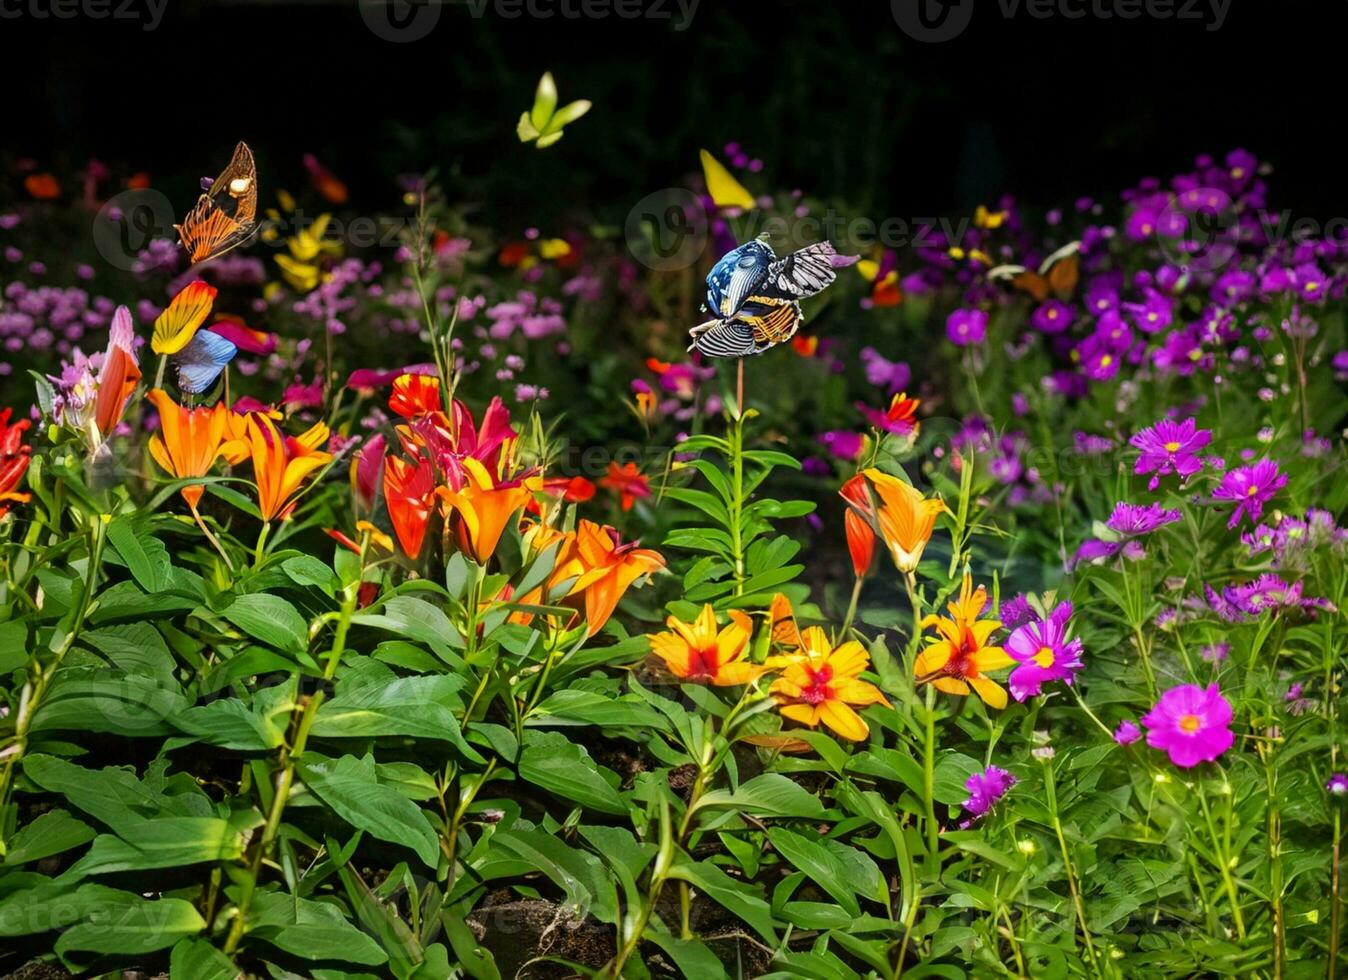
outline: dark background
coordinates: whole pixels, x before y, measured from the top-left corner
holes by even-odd
[[[144,31],[143,20],[38,19],[27,10],[53,0],[0,0],[15,17],[0,19],[0,164],[26,157],[68,174],[94,155],[120,169],[147,169],[161,187],[190,199],[196,175],[215,174],[238,138],[249,140],[274,187],[301,185],[300,153],[311,150],[351,185],[353,206],[378,210],[396,202],[395,173],[437,167],[452,200],[476,200],[501,231],[556,219],[581,206],[617,222],[638,197],[678,181],[696,166],[696,150],[737,140],[768,164],[762,187],[799,187],[873,217],[948,214],[1012,189],[1029,205],[1068,204],[1080,194],[1111,194],[1148,173],[1163,177],[1189,165],[1195,154],[1245,146],[1276,166],[1271,205],[1321,220],[1342,213],[1340,136],[1348,3],[1234,0],[1220,30],[1194,20],[1002,17],[999,0],[978,0],[971,27],[945,44],[917,43],[902,32],[886,0],[701,0],[688,30],[659,19],[505,19],[491,6],[478,18],[461,2],[443,7],[438,24],[419,42],[390,43],[368,28],[356,4],[171,1],[157,30]],[[547,153],[517,143],[513,127],[543,69],[554,71],[563,99],[591,98],[596,108]],[[111,0],[143,11],[145,0]]]

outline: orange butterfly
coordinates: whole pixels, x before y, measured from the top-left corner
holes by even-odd
[[[1038,302],[1044,302],[1051,294],[1066,302],[1075,291],[1080,277],[1080,260],[1079,251],[1081,244],[1078,240],[1067,245],[1048,256],[1036,271],[1017,265],[1003,265],[990,270],[988,274],[989,280],[1008,282],[1013,288],[1029,294]]]
[[[194,264],[219,256],[248,240],[256,230],[257,196],[257,175],[253,155],[247,144],[239,142],[228,165],[179,225],[174,225],[180,236],[180,242]]]

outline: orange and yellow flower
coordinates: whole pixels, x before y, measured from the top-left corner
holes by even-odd
[[[1003,708],[1007,703],[1007,692],[996,682],[986,676],[986,672],[1013,665],[1014,661],[1001,647],[988,645],[989,637],[1002,626],[999,620],[978,618],[988,602],[986,590],[981,584],[975,591],[970,575],[966,570],[959,598],[948,605],[950,617],[927,616],[922,626],[935,626],[940,639],[919,654],[914,665],[917,683],[933,683],[938,690],[955,695],[968,695],[971,687],[990,707]]]
[[[531,499],[534,491],[541,489],[542,479],[535,477],[499,483],[479,460],[469,456],[461,461],[466,479],[462,488],[456,491],[444,486],[436,490],[447,510],[458,517],[455,528],[460,548],[480,563],[484,563],[493,555],[505,529]]]
[[[388,403],[390,409],[403,418],[413,419],[429,413],[443,411],[441,399],[439,378],[434,376],[408,373],[400,376],[394,380]]]
[[[384,497],[390,519],[399,544],[405,555],[414,561],[420,556],[435,498],[435,487],[433,467],[429,460],[419,456],[415,464],[396,456],[389,456],[384,460],[383,473]]]
[[[178,478],[205,476],[224,452],[228,433],[227,424],[230,413],[223,403],[208,407],[189,408],[179,405],[162,389],[154,389],[146,396],[159,412],[160,431],[152,437],[149,448],[152,456],[162,469]],[[202,484],[185,486],[180,492],[191,509],[195,510],[205,489]]]
[[[939,497],[925,498],[920,491],[901,480],[872,467],[864,473],[880,499],[880,504],[874,513],[880,535],[884,541],[898,570],[906,574],[915,570],[932,535],[937,517],[947,509]]]
[[[161,355],[177,354],[188,344],[209,315],[217,292],[216,288],[201,280],[195,280],[187,285],[174,296],[169,305],[155,321],[151,343],[153,353]]]
[[[854,708],[889,702],[875,685],[860,679],[860,674],[869,667],[869,656],[860,642],[848,641],[834,649],[826,633],[820,627],[810,627],[803,631],[800,653],[790,659],[770,689],[783,717],[814,728],[822,723],[844,738],[854,741],[864,740],[870,729]]]
[[[619,494],[621,507],[624,512],[631,510],[636,499],[649,499],[652,495],[647,477],[641,473],[635,463],[631,462],[621,465],[616,462],[610,462],[607,475],[601,479],[600,485]]]
[[[317,423],[298,437],[287,436],[280,432],[271,418],[261,413],[251,413],[247,422],[247,443],[258,490],[259,508],[264,521],[287,518],[296,503],[295,496],[313,473],[329,463],[335,457],[322,449],[329,437],[329,429],[323,422]]]
[[[665,621],[670,631],[651,635],[651,651],[661,659],[672,674],[684,680],[721,686],[747,684],[767,669],[766,665],[754,664],[746,658],[753,625],[747,614],[737,610],[729,611],[731,622],[719,631],[713,607],[708,603],[692,623],[685,622],[672,615]]]
[[[574,574],[576,578],[567,593],[567,597],[582,602],[587,634],[594,635],[605,625],[628,588],[638,580],[663,568],[666,562],[658,552],[640,548],[637,542],[623,542],[614,528],[582,520],[574,534],[574,542],[568,551],[565,563],[560,556],[553,577],[560,582]]]

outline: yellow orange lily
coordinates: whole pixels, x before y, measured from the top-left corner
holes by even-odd
[[[880,535],[884,541],[898,570],[906,574],[914,572],[933,533],[936,518],[947,509],[940,497],[928,498],[910,484],[872,467],[864,472],[880,499],[876,514]]]
[[[971,687],[991,708],[1005,708],[1008,694],[999,684],[986,676],[987,672],[1012,665],[1014,661],[1001,647],[988,645],[989,637],[1002,626],[999,620],[978,618],[987,604],[987,591],[981,584],[975,591],[970,575],[966,571],[958,599],[948,604],[949,617],[928,616],[923,622],[924,627],[935,626],[940,639],[919,654],[914,665],[917,683],[932,683],[937,689],[950,694],[967,696]]]
[[[534,491],[541,489],[541,478],[528,478],[499,486],[479,459],[468,457],[461,461],[467,478],[462,489],[457,491],[444,487],[437,488],[437,492],[447,509],[458,515],[457,531],[460,548],[480,563],[485,563],[494,553],[501,537],[511,520],[531,499]]]
[[[684,680],[721,686],[747,684],[766,670],[767,666],[750,662],[746,657],[752,632],[752,622],[746,614],[735,609],[729,612],[731,623],[719,630],[713,607],[708,603],[692,623],[685,622],[672,615],[665,620],[670,631],[651,635],[651,649],[672,674]]]
[[[623,542],[614,528],[582,520],[577,528],[574,549],[575,561],[581,573],[569,593],[572,597],[583,593],[586,627],[589,635],[594,635],[607,623],[622,596],[635,581],[665,567],[664,558],[656,551],[640,548],[637,542]]]
[[[187,285],[174,296],[169,305],[155,321],[151,343],[153,353],[161,355],[170,355],[178,353],[188,344],[209,315],[217,292],[216,288],[201,280],[195,280]]]
[[[869,655],[858,641],[847,641],[835,649],[823,629],[811,626],[803,631],[801,652],[788,663],[770,689],[783,717],[813,727],[823,724],[844,738],[854,741],[865,740],[869,727],[854,708],[875,704],[890,704],[875,685],[858,678],[869,667]]]
[[[227,434],[227,410],[221,403],[208,407],[187,408],[179,405],[162,389],[154,389],[146,396],[159,413],[160,431],[152,437],[149,448],[152,456],[162,469],[178,478],[205,476],[221,455]],[[194,511],[205,489],[203,485],[189,485],[180,490],[184,499]]]
[[[317,470],[329,463],[334,457],[322,449],[329,437],[329,428],[320,421],[298,437],[287,436],[280,432],[272,420],[262,413],[251,413],[247,421],[247,444],[258,489],[259,507],[263,520],[284,519],[293,508],[295,496],[309,477]]]

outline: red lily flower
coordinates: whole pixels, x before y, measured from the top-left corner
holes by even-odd
[[[416,560],[421,552],[435,496],[435,481],[433,468],[429,460],[419,456],[415,465],[399,457],[389,456],[384,464],[384,492],[386,505],[400,546],[409,558]]]
[[[649,499],[652,495],[647,477],[639,471],[635,463],[629,462],[622,466],[615,462],[609,464],[608,475],[601,480],[601,485],[620,494],[621,507],[624,512],[630,510],[636,499]]]
[[[29,502],[32,494],[15,492],[31,460],[32,446],[22,444],[23,433],[30,427],[30,420],[24,419],[10,425],[11,409],[5,408],[0,414],[0,519],[7,514],[11,504]]]

